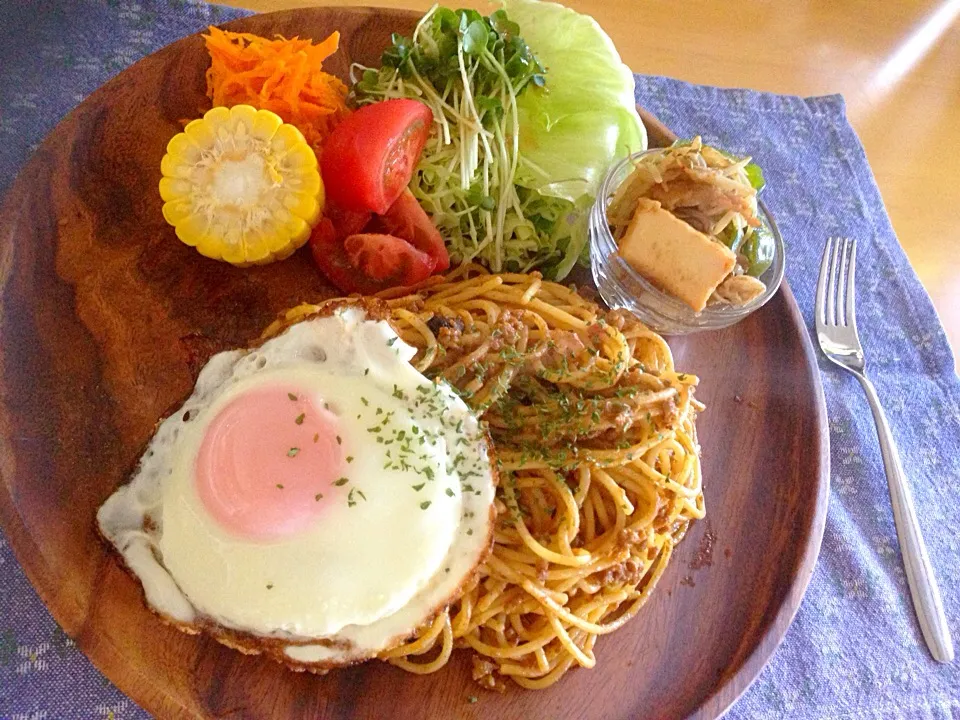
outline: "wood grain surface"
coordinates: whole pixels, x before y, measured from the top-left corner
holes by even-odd
[[[94,515],[99,505],[128,475],[159,418],[189,394],[197,370],[213,352],[250,341],[281,309],[333,295],[303,252],[277,265],[241,270],[205,259],[179,242],[162,218],[157,190],[160,160],[181,119],[197,117],[208,107],[202,74],[208,62],[200,38],[192,35],[141,61],[92,95],[50,134],[15,183],[0,210],[0,521],[22,565],[56,619],[99,668],[134,700],[160,718],[716,718],[747,688],[781,640],[800,602],[817,557],[825,520],[828,484],[828,434],[818,371],[802,319],[786,285],[766,307],[732,329],[672,341],[678,367],[702,376],[698,397],[709,406],[698,424],[703,446],[707,519],[692,527],[650,602],[627,627],[597,642],[598,668],[573,671],[551,690],[490,693],[473,687],[465,650],[435,676],[416,677],[377,662],[320,676],[292,673],[267,660],[242,655],[203,637],[186,636],[162,624],[144,607],[141,591],[95,535]],[[328,68],[344,78],[350,61],[375,64],[392,31],[409,32],[417,15],[387,10],[317,9],[257,16],[232,25],[253,32],[321,37],[338,28],[343,44]],[[668,131],[651,123],[651,138],[667,141]]]

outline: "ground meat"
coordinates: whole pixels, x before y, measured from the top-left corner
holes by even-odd
[[[496,353],[505,348],[516,349],[519,340],[525,328],[522,318],[517,311],[507,310],[500,314],[492,331],[490,342],[490,351]]]
[[[536,568],[538,581],[539,579],[541,583],[545,583],[547,579],[547,575],[549,568],[549,562],[541,558],[537,561]]]
[[[565,365],[576,366],[575,358],[586,350],[586,345],[576,332],[562,330],[553,330],[544,351],[534,365],[544,367],[553,370],[558,370]]]
[[[626,585],[636,585],[640,580],[642,576],[642,565],[635,559],[631,557],[622,563],[611,566],[605,570],[594,573],[591,577],[597,580],[600,584],[605,585],[621,584]]]
[[[678,422],[680,417],[679,408],[674,398],[670,398],[663,403],[663,414],[662,418],[664,423],[668,425],[672,425]]]
[[[639,323],[637,319],[626,311],[617,309],[608,311],[605,316],[606,322],[621,331],[626,327],[638,325]]]
[[[443,329],[455,329],[458,333],[462,333],[464,329],[464,324],[462,319],[458,317],[451,318],[440,314],[434,314],[426,323],[428,327],[438,337]]]
[[[434,314],[426,323],[427,326],[435,336],[441,348],[445,349],[455,348],[459,346],[465,327],[463,320],[458,317],[450,317],[440,314]]]
[[[472,679],[484,688],[501,691],[505,690],[505,685],[501,679],[496,675],[497,665],[492,661],[474,654],[473,660]]]
[[[617,546],[620,547],[629,548],[639,544],[643,536],[640,532],[634,529],[629,529],[625,528],[619,535],[617,539]]]
[[[476,351],[480,343],[485,343],[485,358],[473,359],[469,368],[463,368],[459,375],[447,376],[456,382],[466,372],[483,374],[502,362],[509,363],[526,357],[529,353],[520,356],[518,348],[526,337],[527,330],[519,312],[507,310],[501,313],[491,331],[489,336],[481,336],[475,327],[465,327],[463,321],[458,318],[450,318],[440,315],[435,315],[426,323],[437,337],[439,345],[444,349],[444,366],[449,367],[460,362],[465,357]]]

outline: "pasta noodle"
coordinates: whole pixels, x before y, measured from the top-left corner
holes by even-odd
[[[548,688],[573,666],[594,667],[596,638],[615,631],[636,615],[649,597],[691,520],[705,516],[695,418],[702,406],[693,398],[697,377],[676,372],[668,344],[631,315],[605,311],[567,287],[542,280],[538,274],[489,274],[477,265],[465,265],[445,277],[433,277],[418,288],[382,293],[394,326],[404,341],[419,350],[412,363],[427,376],[447,380],[488,424],[500,470],[494,550],[460,598],[406,643],[382,654],[382,658],[411,673],[432,673],[446,664],[456,646],[473,649],[473,678],[485,687],[500,688],[506,678],[528,689]],[[318,307],[306,305],[287,313],[287,324],[314,311]]]

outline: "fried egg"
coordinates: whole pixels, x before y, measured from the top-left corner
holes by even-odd
[[[208,630],[222,641],[247,652],[265,651],[294,667],[323,668],[364,660],[397,645],[452,601],[486,555],[491,545],[495,478],[488,441],[475,416],[449,386],[428,380],[409,363],[417,351],[403,342],[386,320],[372,318],[373,306],[347,304],[295,324],[255,348],[222,352],[212,357],[199,374],[193,393],[179,409],[160,423],[129,483],[117,490],[98,511],[98,527],[140,581],[149,607],[186,631]]]

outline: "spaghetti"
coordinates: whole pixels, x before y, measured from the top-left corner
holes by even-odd
[[[412,363],[427,376],[447,381],[486,422],[496,448],[501,478],[493,551],[461,597],[408,642],[382,654],[382,658],[411,673],[431,673],[446,665],[455,646],[474,649],[473,678],[487,688],[502,688],[505,677],[531,690],[551,686],[572,666],[594,667],[596,639],[623,626],[646,602],[691,520],[705,516],[695,418],[702,406],[693,398],[697,377],[675,371],[670,349],[662,338],[628,314],[605,311],[567,287],[542,280],[537,274],[488,274],[477,265],[465,265],[445,277],[432,278],[417,288],[381,294],[401,339],[419,350]],[[288,323],[317,309],[307,304],[287,313]]]

